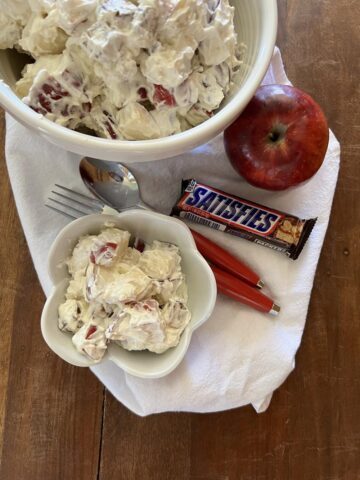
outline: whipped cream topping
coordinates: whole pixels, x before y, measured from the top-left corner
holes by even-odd
[[[181,335],[191,318],[187,305],[187,289],[184,275],[181,269],[181,257],[177,246],[157,241],[145,246],[142,252],[129,246],[130,232],[110,227],[101,231],[99,235],[90,235],[80,238],[67,262],[69,273],[71,277],[64,301],[58,308],[58,325],[61,331],[73,333],[72,341],[78,351],[96,361],[100,361],[105,353],[108,345],[112,341],[129,350],[147,350],[157,353],[162,353],[179,343]]]
[[[233,21],[234,9],[227,0],[3,0],[0,15],[0,48],[15,48],[29,53],[36,62],[27,66],[17,86],[17,92],[30,107],[58,124],[74,129],[90,129],[99,136],[106,138],[133,140],[158,138],[180,132],[195,126],[210,117],[219,106],[231,87],[234,75],[241,62]]]

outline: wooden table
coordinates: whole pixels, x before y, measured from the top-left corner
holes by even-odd
[[[113,398],[88,370],[73,368],[57,358],[46,346],[41,337],[39,319],[44,300],[18,219],[6,173],[4,158],[0,161],[0,229],[2,241],[0,245],[1,286],[0,291],[0,480],[284,480],[360,480],[360,316],[359,305],[360,207],[359,82],[360,2],[348,0],[279,0],[280,15],[278,44],[281,48],[288,73],[293,82],[313,95],[324,108],[332,128],[342,143],[342,166],[330,225],[318,270],[305,332],[294,372],[274,396],[269,411],[258,416],[251,407],[215,414],[165,414],[142,418],[135,416]],[[4,120],[1,116],[1,132],[4,139]]]

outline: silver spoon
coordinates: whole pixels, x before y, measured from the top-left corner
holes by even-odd
[[[140,194],[139,185],[132,172],[123,165],[119,163],[105,161],[89,157],[84,157],[80,162],[79,168],[81,177],[83,181],[89,190],[106,205],[110,206],[116,210],[123,210],[132,208],[153,209],[142,201]]]

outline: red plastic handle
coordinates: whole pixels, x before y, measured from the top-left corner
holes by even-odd
[[[237,277],[251,285],[256,287],[261,288],[263,284],[258,274],[253,271],[237,258],[218,245],[194,230],[191,230],[199,252],[208,260],[222,269],[230,273],[234,276]]]
[[[275,315],[279,313],[279,306],[275,305],[273,300],[266,296],[257,289],[250,286],[241,280],[213,265],[211,265],[217,283],[218,291],[242,303],[262,312],[275,314]]]

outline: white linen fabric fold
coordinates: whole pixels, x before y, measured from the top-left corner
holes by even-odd
[[[208,321],[194,333],[187,355],[178,368],[166,377],[154,380],[139,379],[125,373],[109,361],[92,368],[93,372],[118,400],[140,416],[168,411],[213,412],[251,404],[259,412],[267,410],[273,391],[281,385],[295,366],[295,355],[301,341],[315,272],[327,227],[337,180],[340,158],[340,146],[331,132],[330,144],[324,164],[316,176],[302,186],[282,192],[263,191],[247,184],[233,170],[225,155],[221,135],[209,143],[183,155],[171,159],[132,165],[131,168],[140,182],[143,199],[157,210],[168,213],[179,195],[182,178],[193,178],[232,193],[305,218],[319,217],[317,223],[299,259],[293,261],[280,254],[238,238],[203,227],[195,227],[216,242],[243,259],[260,274],[267,287],[266,291],[282,306],[281,314],[276,318],[261,314],[220,295],[214,313]],[[8,170],[20,218],[39,279],[46,294],[50,292],[51,286],[46,267],[48,251],[53,240],[62,227],[68,222],[66,218],[47,209],[44,204],[54,183],[64,184],[72,188],[85,191],[78,173],[79,156],[57,148],[7,116],[6,155]],[[289,83],[285,74],[279,49],[275,49],[272,61],[263,83]]]

